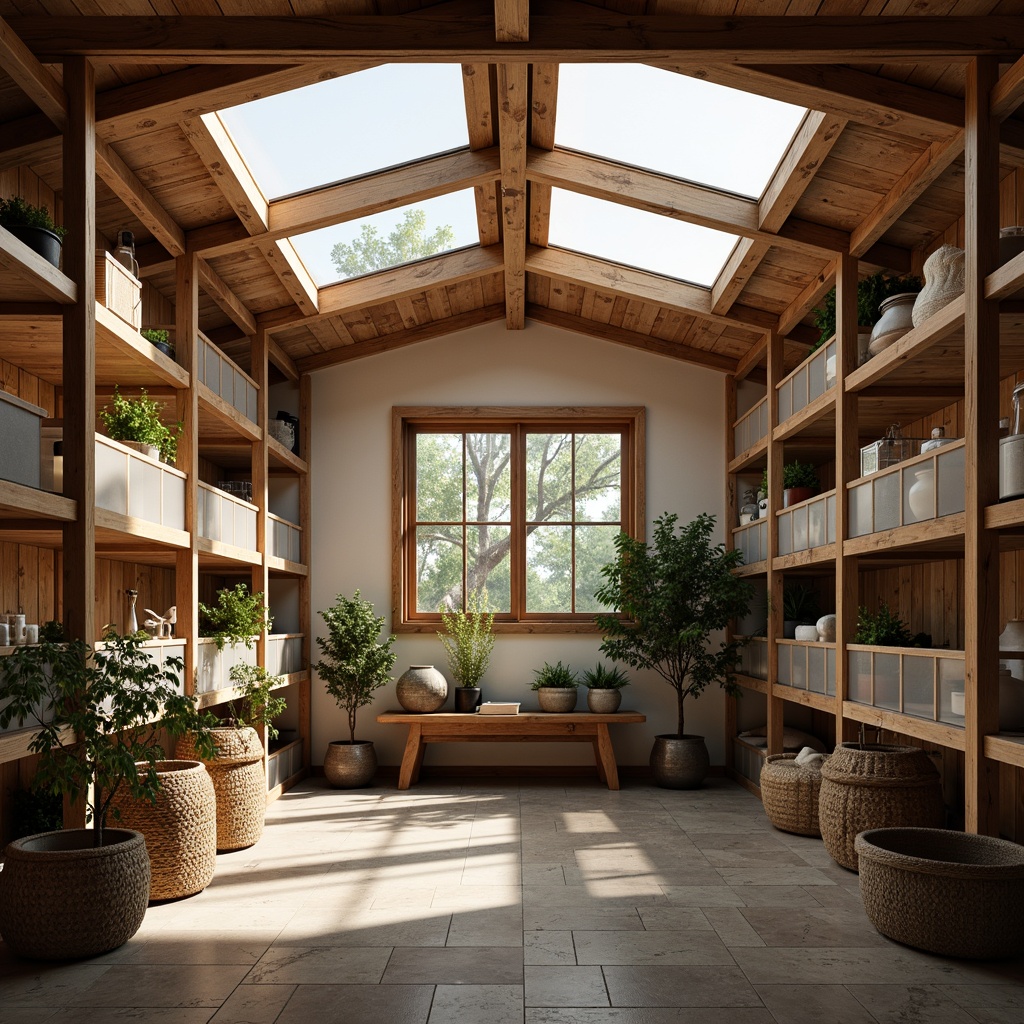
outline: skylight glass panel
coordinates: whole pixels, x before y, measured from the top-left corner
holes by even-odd
[[[713,284],[738,240],[736,236],[614,203],[555,188],[552,192],[549,239],[550,244],[707,287]]]
[[[267,198],[277,198],[468,145],[468,133],[460,65],[442,64],[412,65],[384,65],[220,111],[220,116],[259,187]]]
[[[560,65],[555,140],[555,144],[754,198],[761,195],[807,110],[799,107],[643,65],[605,64]]]
[[[479,243],[479,233],[473,189],[467,189],[290,238],[291,242],[318,287],[430,256]]]

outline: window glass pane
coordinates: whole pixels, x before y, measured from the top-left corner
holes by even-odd
[[[511,434],[467,433],[466,438],[466,474],[467,496],[466,518],[471,522],[509,522],[511,514]]]
[[[615,559],[614,541],[619,532],[618,526],[581,526],[576,529],[575,555],[576,559],[576,612],[613,611],[611,607],[598,601],[594,592],[605,582],[601,568]]]
[[[526,595],[526,612],[571,612],[572,564],[572,528],[568,526],[541,526],[533,529],[527,536]]]
[[[555,521],[570,521],[572,512],[572,435],[567,433],[529,433],[527,437],[526,494],[527,522]]]
[[[510,530],[508,526],[481,525],[467,527],[467,580],[469,593],[477,598],[482,607],[485,594],[488,608],[499,613],[511,611],[510,554]]]
[[[416,521],[421,522],[462,522],[463,481],[462,462],[462,434],[421,433],[416,435]]]
[[[577,434],[575,438],[575,499],[576,519],[580,521],[603,522],[618,522],[620,518],[621,476],[621,436],[617,434]]]
[[[416,531],[417,548],[416,555],[416,611],[421,612],[437,612],[442,605],[461,608],[463,554],[462,528],[458,526],[419,526]]]

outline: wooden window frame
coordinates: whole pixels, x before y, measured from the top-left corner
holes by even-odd
[[[645,539],[645,407],[629,406],[559,407],[413,407],[392,408],[392,631],[398,633],[436,633],[440,617],[416,612],[411,608],[412,592],[408,543],[412,518],[411,486],[415,471],[415,450],[412,442],[418,427],[457,432],[481,432],[489,428],[518,427],[521,433],[541,429],[576,431],[611,429],[623,431],[621,528],[637,539]],[[532,613],[522,618],[503,616],[494,620],[494,633],[600,633],[591,613]],[[525,542],[525,494],[520,482],[513,477],[513,560]],[[520,576],[514,560],[512,569],[513,609],[518,604],[517,580]]]

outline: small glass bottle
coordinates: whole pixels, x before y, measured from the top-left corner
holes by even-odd
[[[59,494],[63,493],[63,445],[62,441],[55,441],[53,444],[53,492]]]
[[[133,231],[119,231],[117,238],[117,244],[113,255],[116,261],[126,268],[134,277],[139,278],[139,265],[135,257],[134,238]]]
[[[1012,415],[1011,432],[1013,435],[1024,433],[1024,381],[1016,385],[1012,394]]]

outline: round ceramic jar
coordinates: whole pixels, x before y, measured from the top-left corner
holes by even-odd
[[[448,695],[448,684],[443,674],[430,665],[415,665],[408,668],[398,680],[396,686],[396,696],[403,709],[415,713],[428,713],[437,711],[444,705]]]

